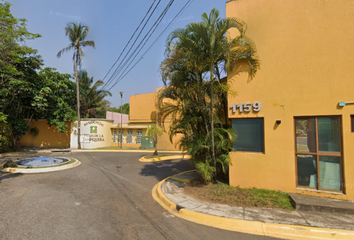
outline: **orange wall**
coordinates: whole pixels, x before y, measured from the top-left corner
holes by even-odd
[[[156,93],[154,92],[155,93],[151,93],[136,95],[130,96],[130,112],[129,121],[130,123],[139,122],[155,122],[156,116],[156,112],[157,110],[155,105],[156,101]]]
[[[30,128],[38,127],[39,133],[37,136],[33,136],[29,131],[23,136],[20,142],[21,146],[29,147],[46,148],[70,148],[70,133],[67,131],[66,133],[62,133],[56,130],[54,125],[50,127],[48,126],[47,121],[43,120],[33,121]],[[68,129],[70,129],[70,122],[66,122],[68,126]]]
[[[170,138],[168,134],[167,133],[169,129],[170,124],[167,119],[167,121],[165,123],[165,132],[159,138],[158,143],[157,145],[158,149],[163,149],[170,150],[179,149],[177,144],[178,142],[182,136],[183,135],[179,134],[176,136],[172,137],[173,143],[170,142]]]
[[[162,88],[157,88],[156,90],[157,92],[137,95],[130,96],[130,116],[129,123],[134,123],[145,124],[148,126],[156,122],[156,114],[157,110],[156,105],[156,98],[158,90]],[[180,135],[173,138],[173,143],[170,142],[169,137],[167,133],[168,131],[169,123],[166,121],[165,126],[166,133],[165,131],[160,137],[157,145],[158,149],[179,149],[175,144],[180,139]],[[146,131],[143,131],[143,135],[145,136]],[[126,132],[126,130],[123,131]]]
[[[350,121],[350,115],[354,113],[354,105],[349,105],[342,108],[338,107],[338,101],[354,101],[354,75],[351,70],[354,62],[354,49],[352,45],[354,38],[354,32],[352,25],[354,18],[354,5],[352,0],[287,0],[235,0],[226,3],[226,17],[239,17],[248,24],[247,36],[255,41],[261,62],[261,68],[255,78],[249,82],[245,73],[233,77],[229,73],[229,81],[233,90],[237,91],[239,95],[228,97],[229,105],[256,101],[261,102],[262,108],[260,112],[241,113],[233,113],[229,109],[229,118],[239,118],[264,117],[264,131],[265,153],[230,152],[232,163],[230,169],[230,184],[234,186],[247,187],[256,187],[331,197],[354,200],[354,146],[354,134],[351,130]],[[329,115],[342,116],[344,173],[345,183],[345,194],[322,193],[317,191],[302,190],[296,187],[296,173],[294,117],[303,116],[327,116]],[[233,29],[230,36],[235,37],[238,33]],[[278,119],[283,122],[278,126],[274,123]]]

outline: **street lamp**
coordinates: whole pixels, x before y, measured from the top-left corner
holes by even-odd
[[[123,136],[122,121],[122,111],[123,113],[122,108],[122,102],[123,92],[120,92],[121,98],[121,150],[122,148]]]

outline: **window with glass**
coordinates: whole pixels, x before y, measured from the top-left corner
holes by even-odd
[[[128,144],[132,144],[133,135],[133,131],[131,130],[127,130],[127,142]]]
[[[142,130],[137,130],[136,140],[136,144],[141,144],[141,142]]]
[[[118,130],[118,143],[122,143],[123,141],[123,131],[122,130]]]
[[[238,151],[257,152],[264,152],[264,129],[263,118],[249,118],[245,119],[232,119],[232,126],[237,136],[235,143],[233,144],[233,148]]]
[[[113,130],[113,134],[112,139],[113,139],[113,143],[116,143],[117,141],[117,130]]]
[[[354,115],[351,115],[351,131],[354,132]]]
[[[342,186],[342,164],[341,141],[341,121],[340,117],[308,117],[304,118],[295,118],[296,151],[297,177],[297,182],[298,186],[312,188],[320,190],[343,191]]]

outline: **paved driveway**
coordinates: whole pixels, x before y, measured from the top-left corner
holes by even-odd
[[[153,186],[159,181],[173,174],[188,170],[193,169],[187,160],[176,160],[154,163],[142,163],[137,160],[145,153],[73,153],[58,155],[77,158],[82,162],[81,166],[71,169],[57,172],[37,174],[15,174],[1,173],[0,178],[0,239],[71,239],[175,239],[272,239],[268,238],[226,231],[200,225],[177,218],[167,212],[152,199],[151,192]]]

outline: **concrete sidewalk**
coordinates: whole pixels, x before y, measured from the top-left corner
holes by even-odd
[[[275,237],[289,239],[354,239],[354,215],[335,212],[305,211],[292,211],[273,209],[252,208],[246,207],[231,207],[227,205],[203,202],[185,194],[184,189],[185,182],[193,179],[197,177],[197,172],[186,172],[172,177],[165,180],[156,185],[153,191],[153,196],[157,202],[172,214],[190,221],[228,230]]]

